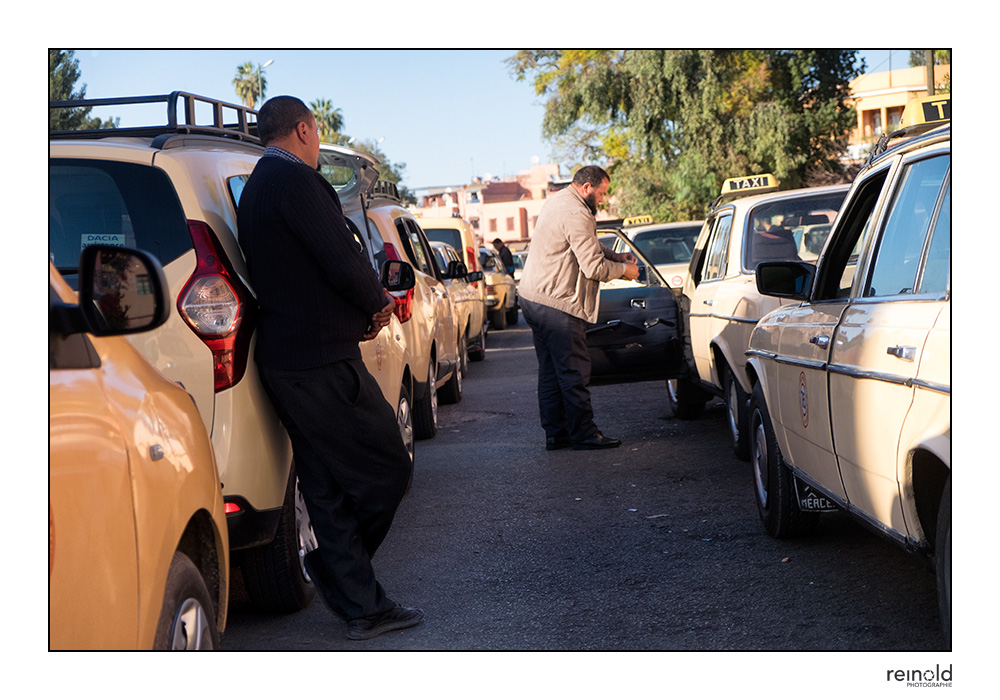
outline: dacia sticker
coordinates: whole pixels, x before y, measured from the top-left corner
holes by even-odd
[[[126,236],[123,232],[118,234],[81,234],[81,250],[91,245],[101,244],[105,245],[121,247],[126,247]]]

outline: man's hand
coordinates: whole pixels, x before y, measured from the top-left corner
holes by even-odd
[[[634,281],[638,279],[639,274],[639,270],[638,265],[634,262],[626,262],[626,267],[625,274],[622,276],[626,279]]]
[[[364,341],[370,340],[376,337],[382,329],[389,324],[395,307],[395,302],[392,297],[386,294],[387,303],[382,309],[374,314],[369,324],[369,328],[362,337]]]
[[[620,262],[633,264],[637,264],[638,262],[637,258],[632,254],[628,252],[623,252],[615,254],[615,261]]]

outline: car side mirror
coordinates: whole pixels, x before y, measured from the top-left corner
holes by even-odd
[[[383,263],[381,270],[381,282],[384,288],[390,292],[397,292],[406,291],[415,287],[415,275],[413,267],[407,262],[396,260],[388,260]]]
[[[759,263],[756,269],[756,283],[759,292],[764,295],[803,301],[808,299],[816,272],[815,265],[802,262],[789,262],[771,261]]]
[[[476,282],[480,281],[484,279],[484,275],[482,271],[477,270],[469,273],[466,278],[469,283]]]
[[[448,264],[445,274],[443,275],[445,279],[459,279],[467,277],[468,273],[466,265],[460,261],[451,260]]]
[[[155,257],[143,251],[108,245],[95,245],[84,248],[78,262],[79,278],[78,305],[60,304],[53,306],[50,318],[50,330],[63,335],[86,332],[98,337],[124,335],[151,330],[163,324],[169,317],[168,285],[161,265]]]

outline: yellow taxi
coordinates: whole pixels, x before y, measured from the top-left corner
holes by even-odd
[[[950,122],[929,131],[922,120],[919,127],[904,128],[876,146],[852,188],[821,256],[817,262],[769,262],[757,268],[759,292],[791,303],[764,315],[751,335],[745,378],[752,388],[750,435],[755,497],[763,526],[775,538],[807,533],[820,509],[839,507],[905,547],[926,554],[936,565],[942,624],[950,636],[951,584],[951,407],[950,223],[951,207]],[[896,136],[908,140],[889,149],[884,148]]]
[[[479,289],[474,286],[483,279],[483,273],[479,271],[469,272],[458,251],[447,243],[431,240],[430,245],[439,269],[447,285],[452,304],[455,326],[460,331],[459,348],[459,368],[464,377],[467,373],[469,359],[485,359],[485,309]],[[470,331],[478,328],[482,336],[470,338]]]
[[[158,373],[122,336],[162,326],[169,315],[168,284],[159,263],[145,253],[113,245],[85,247],[79,261],[79,298],[50,262],[49,394],[49,641],[51,649],[217,649],[226,621],[230,566],[227,527],[220,483],[210,439],[192,397],[181,387]]]
[[[509,325],[515,325],[518,320],[518,308],[517,285],[512,275],[508,273],[496,250],[491,246],[483,246],[479,248],[480,263],[485,281],[487,316],[490,324],[495,330],[504,330]]]
[[[698,237],[680,297],[691,369],[688,375],[668,382],[668,398],[675,415],[685,420],[699,416],[709,396],[721,395],[726,403],[730,438],[735,454],[742,459],[749,459],[747,424],[750,388],[745,375],[746,351],[753,328],[763,315],[784,303],[780,298],[759,293],[755,283],[756,266],[762,261],[779,260],[815,261],[850,186],[842,185],[779,191],[779,183],[772,174],[727,179]]]

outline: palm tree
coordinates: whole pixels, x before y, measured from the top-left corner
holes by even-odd
[[[319,99],[309,104],[319,130],[321,142],[336,143],[343,125],[343,117],[341,108],[334,108],[329,99]]]
[[[237,67],[237,73],[233,80],[233,84],[237,95],[248,108],[253,108],[258,99],[262,100],[266,90],[266,79],[263,73],[263,69],[260,65],[255,69],[251,61]]]

